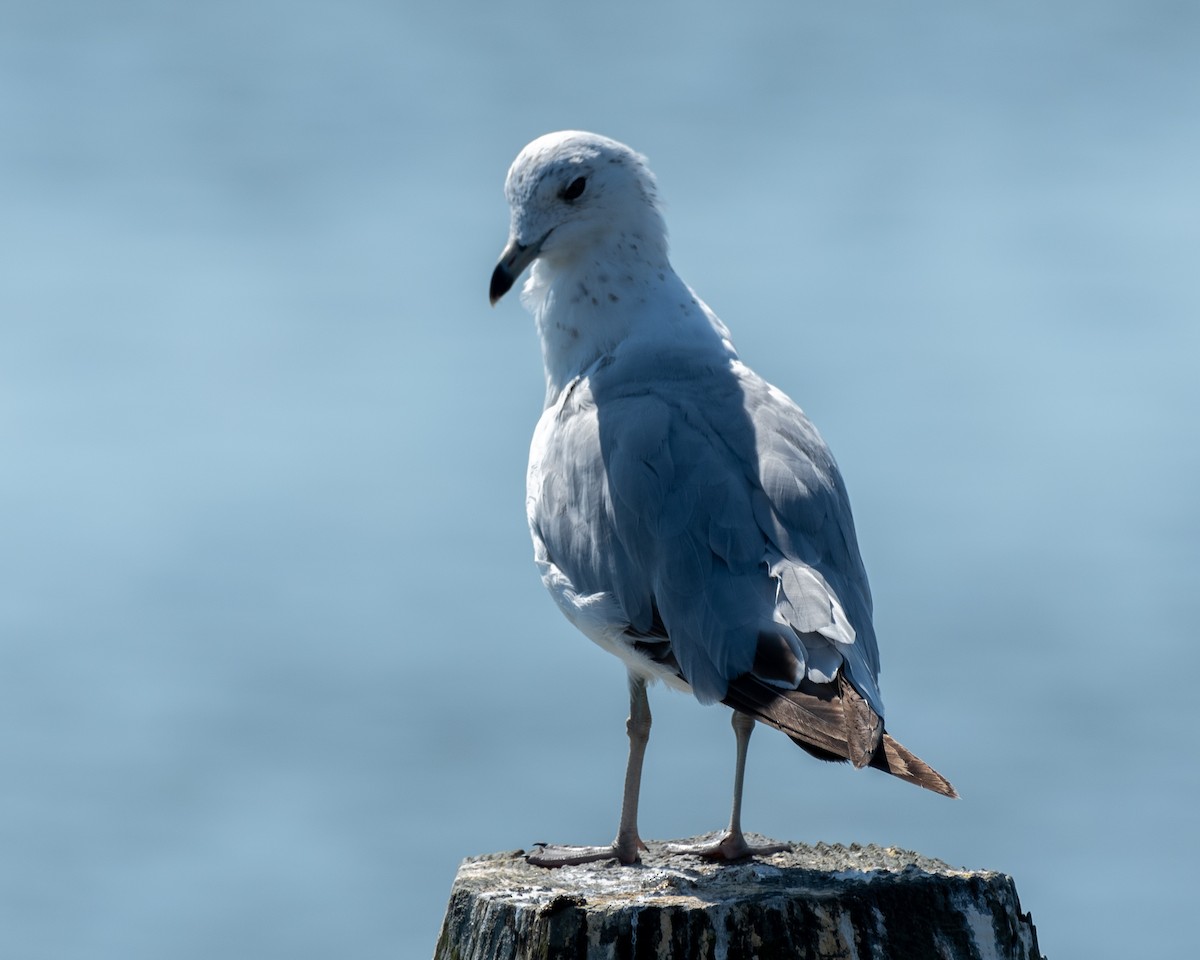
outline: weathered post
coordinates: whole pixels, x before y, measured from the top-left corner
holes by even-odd
[[[1041,960],[1031,916],[1022,913],[1012,877],[997,872],[959,870],[909,851],[871,846],[797,845],[790,851],[742,863],[719,864],[668,851],[663,844],[651,843],[640,865],[622,866],[613,861],[548,870],[527,864],[520,850],[464,860],[455,880],[434,960],[771,960],[793,957],[827,960]]]

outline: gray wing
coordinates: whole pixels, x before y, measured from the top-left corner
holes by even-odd
[[[779,607],[789,625],[805,635],[817,634],[832,642],[826,653],[844,661],[852,682],[881,717],[884,713],[878,688],[879,654],[872,619],[872,601],[867,575],[861,559],[848,494],[833,456],[810,420],[791,399],[743,367],[746,408],[753,423],[761,492],[756,498],[756,519],[779,556],[772,563],[772,573],[779,581]]]
[[[620,377],[618,369],[601,369],[571,389],[541,440],[540,467],[531,477],[531,527],[552,561],[580,594],[613,596],[632,637],[665,632],[680,673],[703,703],[721,700],[732,680],[753,670],[771,683],[794,688],[806,676],[831,679],[844,659],[854,684],[875,707],[877,661],[866,578],[859,558],[846,494],[833,461],[815,429],[793,403],[737,362],[720,369],[645,378]]]

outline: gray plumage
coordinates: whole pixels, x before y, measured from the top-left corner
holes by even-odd
[[[797,405],[741,362],[724,325],[677,276],[669,264],[655,181],[643,158],[614,140],[568,131],[531,142],[513,164],[506,186],[513,214],[511,238],[491,281],[494,303],[532,263],[522,299],[536,317],[548,381],[546,408],[534,435],[528,472],[527,509],[537,562],[547,587],[567,617],[595,642],[624,660],[635,682],[660,680],[774,725],[816,756],[873,765],[953,797],[951,785],[885,734],[870,590],[858,548],[848,496],[833,456],[815,428]]]

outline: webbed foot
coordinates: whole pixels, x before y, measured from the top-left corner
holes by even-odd
[[[615,859],[624,865],[628,865],[640,862],[639,850],[647,848],[640,839],[635,838],[632,842],[616,841],[606,846],[585,846],[536,844],[535,849],[525,856],[526,862],[536,866],[554,868],[604,860]]]
[[[670,853],[690,854],[713,860],[736,861],[758,856],[767,856],[772,854],[792,850],[791,844],[750,844],[741,831],[733,832],[727,830],[696,843],[673,844],[667,845],[666,850]]]

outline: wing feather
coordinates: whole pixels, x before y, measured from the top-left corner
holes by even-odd
[[[794,402],[734,360],[723,369],[673,370],[672,377],[635,378],[617,362],[602,364],[571,387],[542,418],[531,455],[528,506],[535,542],[578,595],[612,597],[612,629],[645,636],[658,618],[666,630],[679,671],[702,702],[722,700],[733,680],[753,670],[760,636],[773,636],[775,661],[788,651],[794,676],[829,682],[844,665],[851,682],[879,715],[878,660],[866,574],[860,561],[848,499],[836,465],[818,433]],[[769,683],[784,683],[790,668],[777,663]]]

